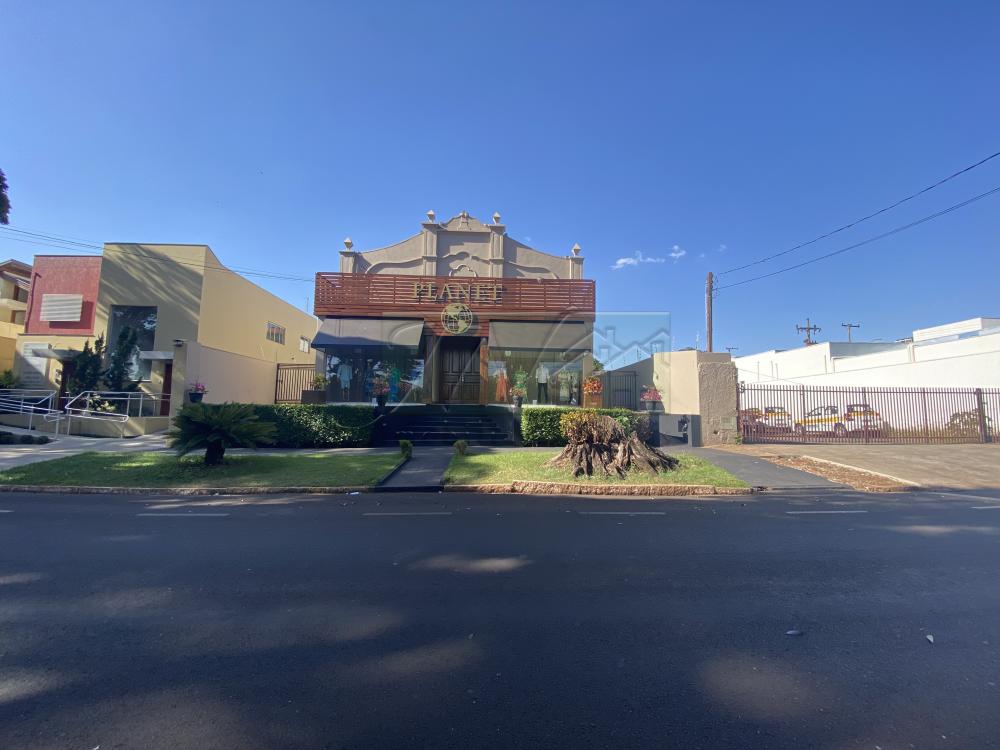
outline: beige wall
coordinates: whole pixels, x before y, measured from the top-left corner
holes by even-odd
[[[208,391],[204,399],[205,403],[221,403],[229,401],[247,403],[273,403],[276,380],[276,363],[265,361],[195,344],[189,344],[186,348],[185,367],[175,379],[175,384],[182,378],[189,384],[197,381],[206,384]]]
[[[696,418],[691,426],[694,444],[703,445],[733,442],[736,436],[736,369],[729,354],[709,353],[696,351],[661,352],[626,367],[619,368],[614,372],[637,372],[638,386],[651,385],[660,392],[662,413],[677,415],[692,415]]]
[[[196,341],[204,346],[272,363],[313,364],[316,358],[312,351],[305,353],[299,350],[300,338],[304,338],[311,342],[318,328],[318,321],[314,316],[277,297],[235,273],[227,270],[206,272],[201,303],[201,316]],[[284,345],[267,340],[266,335],[268,321],[286,328]],[[222,266],[209,251],[211,262],[217,267]]]

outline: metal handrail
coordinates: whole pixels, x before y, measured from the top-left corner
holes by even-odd
[[[54,407],[57,395],[55,391],[36,389],[0,389],[0,413],[6,414],[25,415],[29,417],[28,426],[29,431],[34,428],[34,417],[39,414],[46,422],[61,421],[64,417],[62,411]]]
[[[165,398],[170,398],[162,394],[152,394],[141,391],[84,391],[69,399],[62,408],[70,416],[123,423],[134,417],[159,416]]]

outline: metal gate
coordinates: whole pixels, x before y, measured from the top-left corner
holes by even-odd
[[[963,389],[931,388],[841,387],[804,386],[740,383],[738,387],[738,421],[743,441],[750,443],[982,443],[993,441],[1000,418],[1000,389],[967,388]]]
[[[278,364],[276,374],[275,403],[301,403],[302,390],[307,390],[312,387],[313,379],[316,373],[315,365]]]
[[[603,406],[610,408],[624,408],[634,410],[638,409],[638,388],[637,373],[633,371],[626,371],[622,372],[603,372],[604,386]]]

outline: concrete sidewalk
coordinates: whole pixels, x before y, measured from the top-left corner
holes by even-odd
[[[125,439],[72,436],[59,435],[53,438],[52,442],[44,445],[8,445],[0,446],[0,471],[24,465],[76,455],[86,452],[129,452],[166,450],[166,440],[164,434],[160,433]],[[14,427],[2,426],[1,430],[18,435],[25,434],[36,435],[45,434]]]
[[[886,445],[872,444],[755,444],[751,445],[728,446],[714,453],[729,454],[743,458],[777,456],[802,456],[835,462],[867,471],[879,473],[927,488],[970,489],[1000,489],[1000,444]]]

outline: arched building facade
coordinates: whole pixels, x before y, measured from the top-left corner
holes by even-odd
[[[325,353],[329,398],[334,401],[367,402],[383,392],[390,403],[509,403],[519,394],[526,403],[573,405],[582,403],[581,383],[591,372],[596,291],[594,281],[583,278],[583,259],[577,244],[564,256],[542,252],[508,236],[498,213],[488,225],[464,212],[440,224],[432,211],[418,233],[398,243],[364,252],[355,250],[351,239],[345,240],[338,272],[319,272],[316,277],[315,312],[322,322],[313,346]]]

